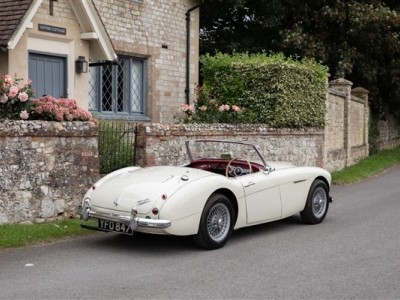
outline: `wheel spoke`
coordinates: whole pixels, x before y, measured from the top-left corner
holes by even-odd
[[[229,231],[231,221],[229,211],[225,204],[220,203],[212,207],[208,215],[207,222],[207,229],[210,237],[215,241],[219,241],[225,238]]]
[[[328,202],[327,196],[323,188],[317,188],[314,192],[312,202],[312,210],[314,215],[319,218],[322,216],[323,216],[327,206],[327,200]]]

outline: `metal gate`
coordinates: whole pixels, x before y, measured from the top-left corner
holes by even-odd
[[[103,121],[105,120],[99,122],[98,132],[99,130],[98,141],[98,145],[100,165],[100,174],[107,174],[115,170],[126,167],[135,165],[135,158],[136,154],[135,149],[137,127],[136,123],[124,121]]]

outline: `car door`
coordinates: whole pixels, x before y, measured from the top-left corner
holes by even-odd
[[[237,177],[243,186],[245,193],[247,217],[247,224],[260,223],[275,219],[281,218],[281,205],[280,192],[278,180],[273,171],[270,173],[262,171],[261,171],[243,176]]]

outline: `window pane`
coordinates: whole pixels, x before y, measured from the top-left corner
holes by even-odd
[[[103,66],[102,71],[102,102],[102,111],[106,111],[111,112],[112,110],[112,66]]]
[[[89,70],[89,110],[98,110],[98,97],[96,81],[97,75],[99,68],[100,67],[90,67]]]
[[[142,102],[141,100],[143,92],[142,89],[142,75],[143,69],[142,71],[143,62],[139,61],[132,60],[131,71],[131,108],[133,112],[137,112],[141,113],[142,111]]]
[[[124,117],[129,114],[133,117],[139,115],[142,119],[145,113],[144,96],[145,92],[144,87],[144,81],[145,61],[136,58],[126,57],[118,57],[118,64],[114,64],[98,63],[97,67],[92,66],[89,70],[89,109],[100,113],[105,112],[104,116],[112,117],[120,115],[124,115]]]
[[[117,72],[117,112],[129,112],[129,59],[121,59],[123,58],[119,59],[119,64]]]

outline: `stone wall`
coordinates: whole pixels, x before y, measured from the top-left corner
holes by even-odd
[[[97,143],[97,126],[88,122],[69,122],[15,121],[1,120],[0,125],[0,188],[2,195],[0,202],[0,224],[8,223],[39,222],[75,216],[76,209],[87,189],[100,178]],[[237,125],[221,124],[181,124],[137,123],[136,143],[136,164],[143,167],[157,165],[178,165],[188,162],[184,141],[194,139],[216,139],[247,142],[255,144],[267,161],[284,161],[295,165],[318,166],[332,172],[353,164],[368,155],[368,92],[361,88],[351,89],[351,83],[343,79],[331,82],[326,98],[326,128],[286,129],[275,129],[260,125],[241,124]],[[398,120],[391,117],[386,121],[380,121],[380,148],[392,148],[400,145],[400,128]]]
[[[0,120],[0,189],[1,193],[0,204],[0,224],[9,223],[34,222],[38,223],[63,218],[73,217],[86,191],[99,177],[99,171],[97,141],[97,126],[89,122],[66,122],[18,121]]]
[[[368,131],[369,115],[368,91],[362,88],[351,89],[352,83],[343,79],[339,79],[331,82],[328,92],[326,102],[325,131],[324,156],[324,168],[331,172],[340,170],[355,163],[369,155]]]
[[[368,133],[369,112],[368,97],[368,91],[362,88],[351,89],[352,83],[343,78],[330,82],[330,87],[326,96],[326,122],[324,129],[309,128],[300,130],[292,129],[271,129],[266,126],[254,125],[198,124],[165,125],[161,124],[139,124],[136,150],[137,156],[137,164],[141,166],[182,164],[188,160],[185,156],[184,141],[190,139],[201,139],[205,138],[224,139],[254,143],[264,155],[267,160],[288,162],[297,165],[310,165],[323,167],[331,172],[340,170],[357,162],[369,154]]]
[[[260,125],[239,125],[217,124],[172,124],[172,125],[149,123],[138,124],[136,155],[137,155],[136,164],[140,166],[165,165],[178,165],[189,161],[186,156],[185,141],[193,139],[215,139],[246,142],[255,144],[267,161],[283,161],[298,165],[318,166],[322,167],[323,161],[323,129],[273,129]]]
[[[330,90],[327,96],[326,114],[326,118],[324,156],[324,166],[325,166],[332,170],[337,170],[343,168],[346,164],[346,158],[347,152],[345,148],[345,144],[344,115],[345,95],[335,90]]]
[[[380,150],[386,149],[390,149],[395,148],[400,146],[400,120],[392,115],[388,115],[385,119],[379,121],[378,124],[379,135],[378,142],[378,146]]]

